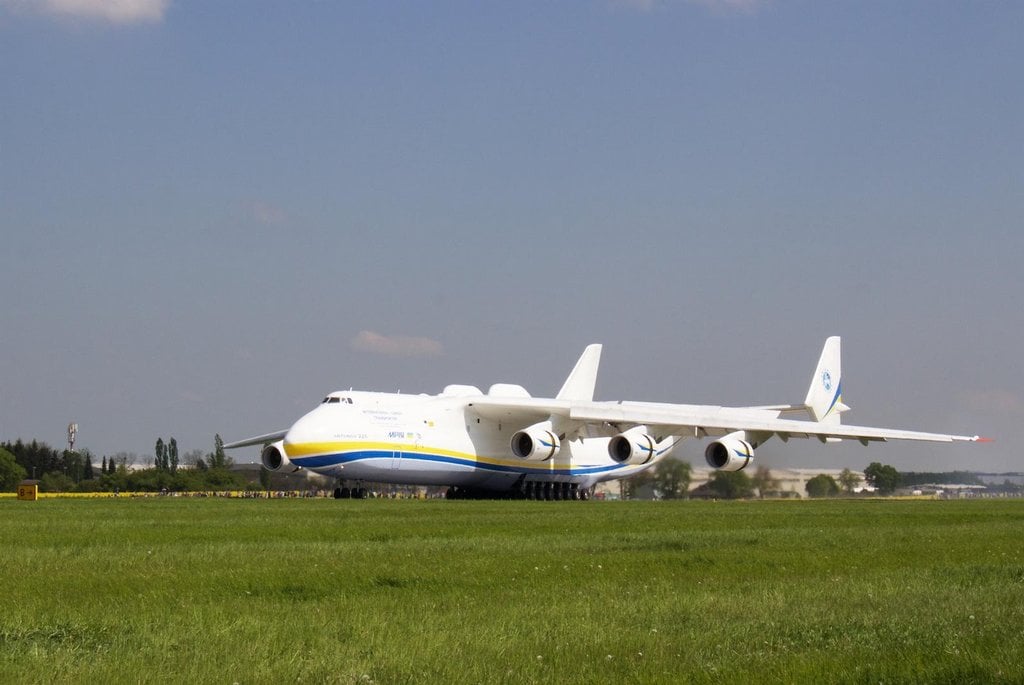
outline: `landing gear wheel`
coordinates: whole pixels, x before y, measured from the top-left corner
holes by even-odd
[[[342,494],[342,488],[338,487],[337,486],[334,490],[333,495],[334,499],[342,499],[343,495]]]

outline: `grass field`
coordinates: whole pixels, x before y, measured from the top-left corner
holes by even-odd
[[[1024,501],[904,502],[878,501],[773,502],[533,502],[111,499],[85,500],[0,501],[0,575],[3,585],[0,631],[0,680],[7,682],[504,682],[1024,682]]]

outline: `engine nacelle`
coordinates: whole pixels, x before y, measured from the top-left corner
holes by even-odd
[[[653,437],[646,433],[646,427],[638,426],[611,438],[608,448],[610,458],[620,464],[633,465],[640,465],[648,463],[654,458],[657,440]]]
[[[546,461],[558,454],[560,447],[560,439],[551,429],[551,422],[542,422],[516,432],[511,439],[511,450],[517,457],[529,461]]]
[[[749,440],[745,432],[739,431],[727,435],[710,443],[705,450],[705,458],[710,467],[724,471],[738,471],[743,469],[753,461],[754,455],[754,447]]]
[[[261,460],[264,468],[270,471],[275,472],[292,473],[299,470],[301,467],[295,465],[290,461],[285,453],[283,446],[283,441],[279,441],[264,448],[261,454]]]

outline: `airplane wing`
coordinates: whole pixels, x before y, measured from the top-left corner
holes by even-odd
[[[261,445],[265,443],[272,443],[284,438],[288,431],[288,429],[253,437],[223,445],[224,449],[230,449],[254,445]]]
[[[774,418],[773,411],[739,408],[660,405],[647,406],[624,403],[580,403],[571,406],[568,419],[590,423],[604,422],[619,425],[643,425],[660,427],[668,434],[702,437],[710,435],[724,435],[738,430],[765,435],[765,439],[775,434],[785,442],[790,438],[816,438],[824,442],[829,438],[854,439],[866,444],[870,441],[900,440],[942,442],[966,441],[971,442],[984,442],[989,440],[980,437],[942,434],[903,430]]]
[[[945,442],[961,441],[980,442],[988,440],[975,436],[963,436],[841,424],[839,415],[850,408],[842,401],[840,338],[834,335],[826,340],[803,405],[782,405],[759,407],[728,407],[641,402],[595,402],[592,398],[601,346],[594,345],[587,348],[556,399],[487,396],[475,398],[469,407],[480,416],[522,428],[541,421],[549,420],[570,431],[586,425],[608,425],[623,432],[635,426],[647,426],[660,435],[687,437],[722,436],[739,431],[747,432],[759,443],[777,435],[783,442],[793,438],[816,438],[823,442],[840,439],[857,440],[861,442],[899,440]],[[796,411],[809,413],[813,420],[796,420],[779,417]]]
[[[985,442],[985,438],[914,431],[777,418],[780,412],[792,409],[788,407],[746,408],[623,402],[582,402],[537,398],[500,398],[480,397],[473,400],[468,406],[480,416],[493,420],[503,420],[511,426],[523,427],[543,420],[558,418],[580,424],[612,424],[623,430],[640,425],[659,428],[661,434],[696,437],[719,436],[738,431],[762,434],[761,442],[775,435],[787,442],[790,438],[849,439],[862,442],[898,440],[944,442],[964,441]]]

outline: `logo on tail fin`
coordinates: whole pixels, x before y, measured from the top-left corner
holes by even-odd
[[[822,382],[825,390],[830,391],[832,387],[832,380],[831,373],[827,370],[825,370],[822,375]]]

